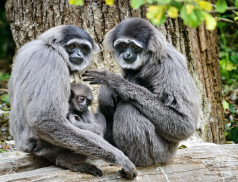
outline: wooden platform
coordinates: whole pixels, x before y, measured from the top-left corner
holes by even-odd
[[[197,182],[195,181],[203,182],[207,181],[211,182],[215,181],[236,182],[238,181],[238,145],[232,144],[227,145],[205,145],[182,149],[179,149],[175,158],[167,165],[160,165],[143,168],[137,168],[138,172],[138,176],[132,181],[151,182]],[[93,163],[103,171],[103,177],[96,177],[84,173],[74,172],[54,166],[50,166],[44,159],[20,152],[8,152],[0,154],[0,182],[23,182],[27,181],[42,182],[59,182],[75,182],[86,181],[91,182],[106,181],[110,182],[119,181],[129,181],[120,177],[118,172],[121,168],[117,166],[111,166],[107,163],[101,160],[96,159],[88,161]]]

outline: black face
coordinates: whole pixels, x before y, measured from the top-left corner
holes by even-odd
[[[76,106],[80,112],[83,112],[87,110],[89,105],[91,104],[91,100],[90,100],[84,95],[80,95],[75,98],[76,100],[75,105],[76,103]]]
[[[65,46],[66,50],[69,55],[69,59],[73,64],[78,65],[82,64],[82,63],[87,55],[90,53],[90,47],[89,49],[88,45],[84,44],[78,44],[77,42],[73,42]]]
[[[124,42],[120,42],[122,43],[117,44],[115,48],[119,53],[121,55],[122,53],[122,56],[125,62],[131,63],[135,61],[137,59],[137,55],[141,53],[143,49],[135,44],[133,43],[129,43],[129,44]]]

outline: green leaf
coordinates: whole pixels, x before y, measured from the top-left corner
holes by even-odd
[[[197,25],[199,26],[204,20],[205,19],[203,15],[203,10],[199,9],[195,9],[194,12],[196,14],[197,18]]]
[[[216,28],[217,22],[213,16],[212,17],[209,13],[202,11],[204,12],[202,12],[205,19],[206,27],[208,30],[214,30]]]
[[[185,6],[184,4],[183,7],[182,7],[180,12],[181,16],[181,17],[184,21],[184,24],[188,25],[193,28],[195,28],[199,26],[203,21],[204,20],[203,11],[200,9],[194,9],[192,12],[191,9],[187,8],[186,4]],[[191,11],[188,15],[187,10],[190,11]]]
[[[235,0],[235,5],[238,9],[238,0]]]
[[[176,7],[170,6],[167,12],[168,16],[172,18],[177,18],[178,16],[178,9]]]
[[[172,0],[156,0],[156,2],[160,5],[165,5],[171,3]]]
[[[146,2],[143,0],[131,0],[131,5],[133,9],[137,9],[141,7],[139,6],[141,6]]]
[[[106,4],[111,6],[112,5],[114,4],[114,0],[105,0],[105,2]]]
[[[222,100],[224,101],[222,102],[224,110],[229,109],[229,104],[226,100]]]
[[[1,96],[0,100],[7,104],[9,104],[10,103],[9,96],[10,95],[6,94],[2,96]]]
[[[217,0],[215,6],[216,4],[216,10],[220,13],[224,13],[225,12],[227,8],[227,4],[225,0]]]
[[[238,21],[238,17],[236,17],[235,16],[234,21]]]
[[[84,0],[69,0],[69,4],[72,5],[82,5],[80,6],[84,5]]]

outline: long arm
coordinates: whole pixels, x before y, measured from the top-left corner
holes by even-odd
[[[66,119],[58,118],[58,120],[49,120],[35,121],[32,125],[34,129],[40,138],[41,139],[48,142],[74,151],[77,153],[83,154],[89,156],[99,157],[109,162],[117,164],[122,166],[124,170],[125,170],[133,175],[135,171],[135,167],[133,163],[119,150],[111,145],[102,138],[95,134],[86,130],[82,130],[74,126]]]
[[[184,100],[183,103],[178,103],[185,108],[172,107],[163,103],[161,99],[155,94],[143,87],[130,82],[117,75],[107,71],[89,71],[83,76],[87,76],[92,77],[84,80],[86,81],[91,81],[92,84],[98,83],[105,84],[112,89],[118,94],[120,98],[134,105],[155,125],[158,132],[165,138],[170,141],[176,142],[187,138],[193,133],[196,127],[198,110],[197,106],[189,102]]]

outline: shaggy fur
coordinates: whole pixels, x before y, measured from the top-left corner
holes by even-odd
[[[60,166],[68,168],[74,171],[88,172],[92,174],[101,176],[102,172],[95,166],[85,162],[88,156],[98,157],[110,162],[123,166],[122,175],[130,179],[136,176],[136,170],[134,165],[122,152],[94,133],[76,127],[66,118],[69,107],[68,101],[70,96],[70,82],[69,78],[70,72],[75,70],[80,71],[91,64],[92,54],[97,53],[99,48],[88,34],[83,30],[75,26],[64,25],[53,28],[40,35],[37,40],[32,41],[24,45],[18,52],[14,63],[9,85],[11,103],[10,124],[10,129],[15,141],[17,149],[22,151],[45,157]],[[71,39],[79,39],[91,44],[92,49],[90,53],[81,67],[70,62],[68,55],[64,47]]]
[[[139,18],[132,18],[123,21],[105,35],[104,46],[111,52],[122,69],[123,78],[109,71],[88,71],[83,75],[89,77],[84,80],[89,81],[93,84],[103,84],[100,90],[99,101],[99,110],[105,117],[107,121],[107,131],[105,137],[108,139],[114,138],[110,142],[117,146],[121,150],[123,151],[136,166],[147,166],[160,163],[166,163],[170,161],[176,152],[179,142],[191,136],[195,130],[199,117],[199,101],[196,86],[187,68],[185,57],[166,41],[163,35],[147,21]],[[143,45],[143,50],[134,63],[128,63],[122,60],[114,46],[115,41],[125,39],[130,42],[133,39]]]

